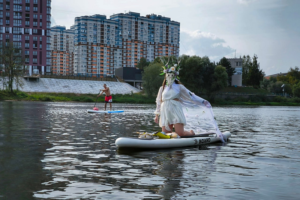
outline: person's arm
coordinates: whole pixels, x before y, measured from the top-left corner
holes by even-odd
[[[102,91],[97,97],[101,96],[105,91],[106,90],[99,90]]]
[[[156,115],[154,120],[155,120],[156,123],[158,123],[158,119],[160,114],[161,103],[163,102],[161,102],[162,96],[163,87],[160,87],[156,100],[156,109],[154,113]]]

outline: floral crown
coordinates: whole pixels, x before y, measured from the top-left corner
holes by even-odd
[[[167,73],[174,73],[175,76],[179,76],[180,67],[179,63],[180,65],[180,61],[179,60],[178,64],[174,64],[173,66],[169,64],[169,62],[170,58],[169,58],[167,63],[164,61],[166,60],[161,59],[164,64],[165,62],[164,66],[162,66],[163,70],[161,74],[159,75],[165,75]],[[173,59],[172,60],[173,62]]]

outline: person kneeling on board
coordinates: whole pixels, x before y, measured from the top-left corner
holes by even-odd
[[[193,110],[198,108],[203,109],[208,122],[210,120],[216,130],[218,136],[223,140],[223,135],[219,130],[215,121],[210,103],[208,101],[201,98],[190,91],[182,84],[180,82],[178,77],[180,68],[180,60],[177,64],[169,65],[169,60],[163,67],[163,73],[160,75],[166,75],[162,85],[159,90],[156,100],[157,107],[154,113],[156,114],[154,121],[159,124],[162,129],[162,133],[172,133],[173,128],[175,128],[175,132],[180,136],[192,136],[196,134],[193,130],[187,131],[183,129],[186,124],[186,119],[183,110],[182,106],[193,108]]]
[[[105,109],[106,111],[107,103],[110,103],[110,110],[112,110],[112,97],[110,92],[110,88],[108,87],[107,86],[105,83],[103,87],[104,87],[104,89],[99,91],[102,91],[97,97],[101,96],[104,92],[105,94],[105,107],[104,111]]]

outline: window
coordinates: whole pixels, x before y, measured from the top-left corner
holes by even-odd
[[[38,33],[38,30],[37,29],[33,29],[33,33],[36,34]]]
[[[42,22],[40,22],[40,27],[42,27]]]
[[[28,34],[30,33],[29,29],[25,28],[25,33]]]
[[[36,0],[34,0],[33,3],[36,4],[39,2]]]
[[[13,27],[13,33],[16,34],[21,34],[22,33],[22,29],[19,27]]]
[[[29,43],[25,43],[25,48],[29,48]]]
[[[37,26],[37,22],[33,22],[33,26]]]
[[[42,39],[44,38],[40,37],[40,41],[42,41]]]
[[[27,49],[25,52],[25,55],[29,55],[29,51]]]
[[[6,17],[10,17],[10,12],[6,12]]]
[[[38,7],[33,7],[33,11],[36,12],[38,11]]]
[[[35,35],[33,38],[33,41],[37,41],[37,37]]]
[[[25,36],[25,40],[29,40],[29,36]]]
[[[47,21],[51,21],[51,15],[47,15]]]
[[[33,58],[33,63],[37,63],[37,58]]]
[[[25,26],[30,26],[30,21],[25,21]]]
[[[21,35],[13,35],[13,41],[21,41]]]
[[[42,49],[42,44],[40,44],[40,49]]]
[[[47,14],[50,14],[51,12],[51,8],[47,7]]]
[[[14,24],[14,26],[22,26],[22,20],[13,20]]]
[[[33,17],[34,19],[38,19],[38,15],[36,14],[34,14]]]
[[[6,24],[9,25],[10,24],[10,20],[6,20]]]

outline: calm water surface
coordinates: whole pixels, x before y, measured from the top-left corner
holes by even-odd
[[[0,199],[179,199],[299,199],[300,193],[300,144],[299,140],[300,124],[300,107],[215,107],[214,111],[221,130],[229,130],[233,133],[230,142],[224,145],[216,144],[198,147],[149,151],[119,151],[114,143],[117,138],[123,136],[137,136],[137,132],[142,131],[152,132],[160,129],[153,122],[154,105],[113,104],[115,109],[125,109],[125,114],[87,114],[86,110],[92,108],[94,104],[62,103],[10,102],[0,102]]]

